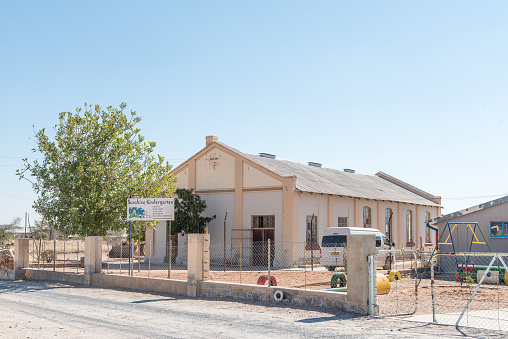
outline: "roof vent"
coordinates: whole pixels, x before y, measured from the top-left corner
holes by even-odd
[[[344,172],[351,173],[355,173],[355,170],[353,169],[344,169]]]
[[[273,159],[277,158],[276,157],[276,155],[271,154],[267,153],[260,153],[258,154],[262,157]]]
[[[320,163],[312,162],[308,162],[309,167],[310,166],[317,167],[322,167],[322,164]]]

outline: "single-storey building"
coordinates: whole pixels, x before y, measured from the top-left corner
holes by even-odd
[[[485,252],[508,253],[508,195],[501,198],[487,202],[439,217],[434,219],[431,224],[438,227],[440,238],[439,251],[447,253],[456,252]]]
[[[223,242],[224,236],[228,245],[239,241],[253,243],[270,240],[280,247],[282,243],[304,243],[313,248],[319,246],[324,229],[328,227],[372,227],[381,230],[397,248],[434,246],[435,238],[425,226],[427,221],[441,215],[441,198],[430,194],[382,172],[371,175],[360,174],[350,169],[340,170],[326,167],[314,162],[302,163],[279,159],[274,155],[265,153],[251,154],[239,151],[221,142],[214,136],[207,136],[205,147],[173,170],[179,188],[191,188],[207,202],[206,216],[215,217],[208,227],[212,243]],[[155,230],[147,233],[147,241],[154,241],[154,253],[164,253],[166,234],[166,224],[160,223]],[[224,219],[227,211],[227,215],[224,235]]]

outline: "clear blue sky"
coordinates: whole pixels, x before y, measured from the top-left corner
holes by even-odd
[[[5,1],[0,3],[0,106],[2,122],[0,161],[0,224],[29,212],[35,218],[31,205],[35,197],[28,182],[18,180],[13,172],[22,166],[22,158],[32,155],[34,129],[52,128],[60,111],[72,111],[85,102],[107,106],[125,102],[142,117],[142,134],[157,144],[157,151],[176,166],[202,148],[207,135],[217,135],[220,140],[242,151],[274,153],[280,158],[303,162],[314,161],[335,168],[352,168],[365,175],[383,171],[433,194],[443,196],[444,214],[508,194],[507,166],[508,125],[508,2],[504,1],[290,1],[85,1]]]

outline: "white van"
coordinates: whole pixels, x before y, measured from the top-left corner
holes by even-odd
[[[321,244],[321,258],[320,263],[330,271],[334,271],[338,267],[344,266],[343,257],[344,249],[347,244],[347,235],[352,234],[374,234],[376,238],[376,250],[390,250],[390,243],[387,237],[379,230],[372,228],[348,227],[331,227],[325,229]],[[378,264],[382,264],[385,268],[389,269],[390,263],[390,256],[386,253],[378,253],[377,260],[376,260]]]

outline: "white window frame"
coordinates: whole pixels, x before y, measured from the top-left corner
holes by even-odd
[[[407,209],[406,212],[406,243],[414,243],[414,228],[413,215],[413,211],[409,209]]]

